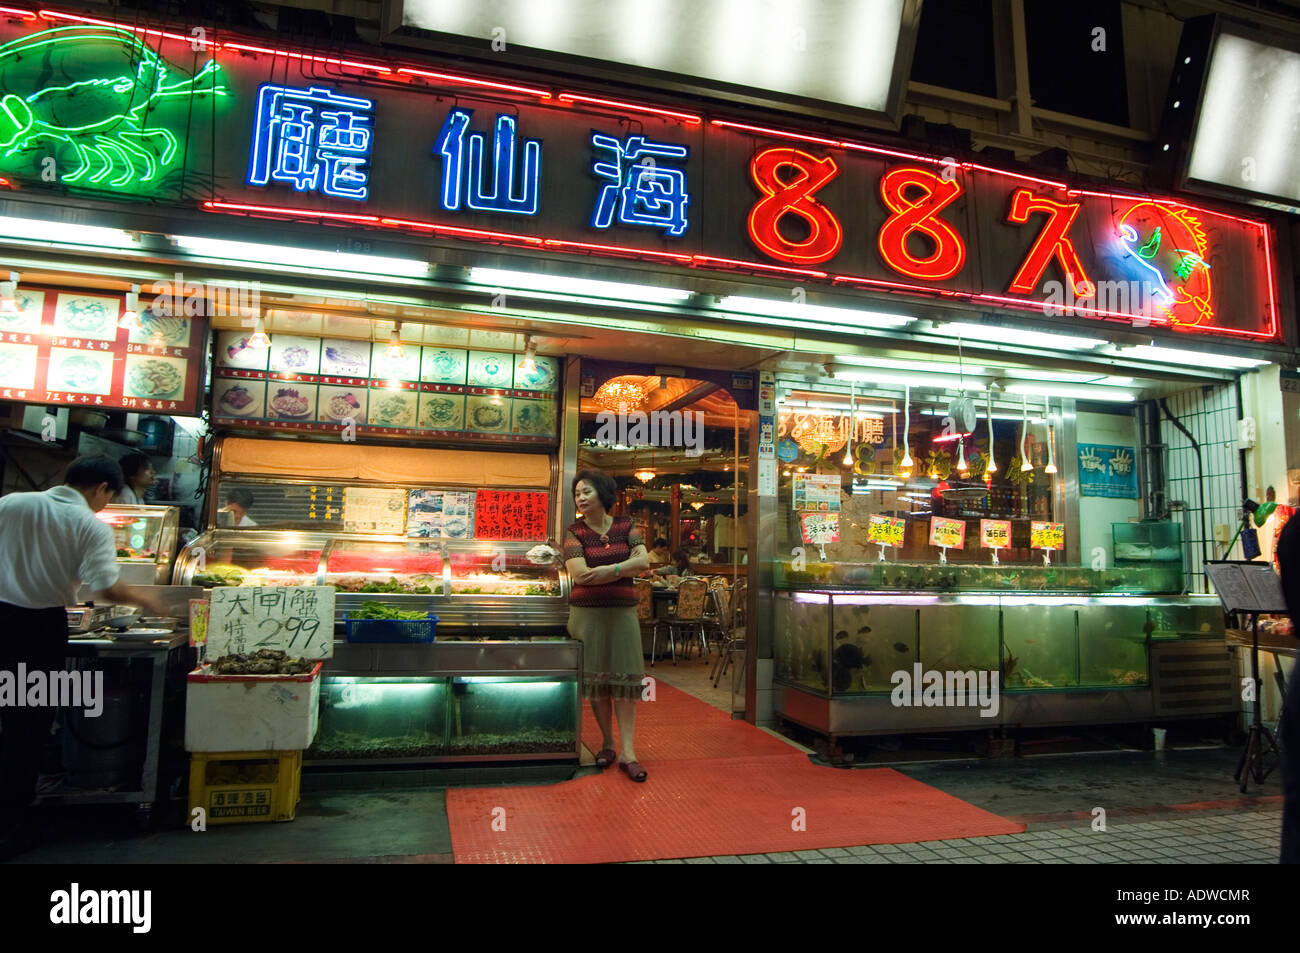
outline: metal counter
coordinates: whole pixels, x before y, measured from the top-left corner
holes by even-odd
[[[144,720],[145,746],[139,773],[131,772],[139,783],[92,789],[66,787],[38,795],[37,804],[95,804],[112,803],[135,804],[139,823],[144,826],[150,822],[154,805],[160,798],[160,762],[168,745],[163,733],[164,726],[176,729],[178,764],[187,758],[179,741],[184,715],[185,675],[195,664],[186,633],[172,633],[166,636],[142,638],[123,636],[71,639],[68,644],[67,657],[72,662],[90,661],[95,666],[105,663],[130,663],[136,660],[146,660],[151,666],[147,715]]]

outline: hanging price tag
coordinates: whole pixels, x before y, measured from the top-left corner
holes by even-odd
[[[1064,549],[1064,524],[1041,521],[1032,521],[1031,526],[1031,548],[1060,551]]]
[[[868,531],[868,537],[870,541],[883,546],[903,546],[906,524],[906,520],[879,515],[872,515],[869,520]]]
[[[931,518],[930,545],[948,548],[964,548],[966,525],[963,520],[956,520],[939,517]]]

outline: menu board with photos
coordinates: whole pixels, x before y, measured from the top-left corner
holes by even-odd
[[[285,430],[336,433],[348,428],[359,434],[503,441],[542,444],[555,443],[558,433],[559,361],[537,355],[534,368],[525,368],[522,354],[403,343],[403,356],[389,358],[387,343],[272,333],[270,348],[251,348],[249,330],[218,333],[212,397],[213,420],[218,424]]]
[[[99,409],[160,412],[187,415],[197,414],[202,391],[206,324],[203,318],[186,316],[160,317],[147,310],[148,296],[142,294],[139,322],[128,330],[118,326],[124,307],[123,297],[18,285],[15,296],[17,308],[14,313],[0,313],[0,399],[46,405],[92,406]]]
[[[545,492],[477,490],[475,498],[474,509],[474,537],[479,540],[508,540],[541,541],[547,539],[549,495]]]

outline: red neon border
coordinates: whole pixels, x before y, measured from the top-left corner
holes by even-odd
[[[688,125],[700,125],[703,121],[702,117],[692,114],[679,112],[657,107],[645,106],[573,93],[565,91],[557,97],[560,102],[587,103],[614,107],[620,109],[651,113],[682,121]]]
[[[764,263],[534,237],[387,217],[209,201],[203,202],[203,209],[226,214],[248,213],[347,221],[381,227],[414,228],[468,238],[564,249],[581,249],[590,253],[669,260],[694,267],[718,267],[828,277],[821,271],[785,268]],[[1174,328],[1190,334],[1217,333],[1257,339],[1277,339],[1278,317],[1268,223],[1194,205],[1179,199],[1071,188],[1066,183],[964,161],[957,164],[962,168],[1049,187],[1071,196],[1088,196],[1182,207],[1203,215],[1227,219],[1259,230],[1264,248],[1269,317],[1268,331],[1259,332],[1217,327],[1179,325]],[[407,67],[393,67],[237,43],[222,43],[204,40],[201,44],[210,48],[262,53],[371,71],[390,77],[394,74],[444,79],[454,83],[519,92],[549,100],[553,98],[550,91]],[[935,165],[946,165],[942,159],[848,140],[833,139],[751,124],[712,118],[710,125]],[[848,275],[831,275],[832,283],[858,284],[915,294],[994,302],[1013,307],[1041,310],[1045,302],[987,293],[958,292]],[[0,15],[104,26],[191,44],[195,37],[42,8],[34,11],[0,6]],[[686,122],[684,113],[620,102],[618,107],[660,114]],[[1133,321],[1134,315],[1075,306],[1074,312]],[[568,95],[574,102],[580,93]],[[1159,319],[1143,319],[1161,325]]]

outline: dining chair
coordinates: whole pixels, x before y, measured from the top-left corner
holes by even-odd
[[[677,588],[677,608],[675,617],[668,621],[670,635],[680,633],[684,638],[689,634],[696,635],[703,652],[707,653],[707,642],[705,632],[705,614],[709,589],[704,580],[700,578],[690,578],[682,581]],[[684,652],[688,647],[688,643],[684,642]]]
[[[650,665],[654,665],[656,659],[657,637],[660,626],[664,623],[656,616],[654,602],[654,592],[652,584],[649,580],[641,579],[634,579],[634,587],[637,598],[637,615],[642,635],[649,626],[652,636],[651,642]],[[675,651],[672,632],[670,628],[669,638],[674,664],[676,664]]]
[[[728,634],[728,615],[731,604],[731,589],[725,585],[711,587],[708,594],[709,605],[705,615],[706,641],[716,647],[720,656],[723,646]]]
[[[732,588],[730,596],[730,614],[728,632],[712,671],[714,688],[716,688],[732,661],[733,656],[738,652],[743,654],[747,649],[746,632],[747,610],[747,581],[739,578]]]

